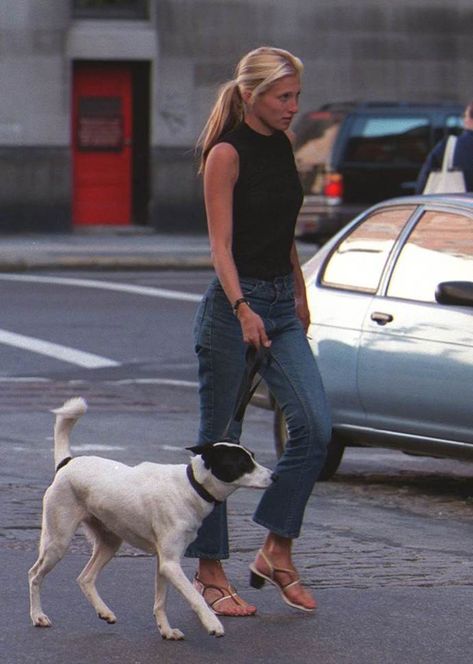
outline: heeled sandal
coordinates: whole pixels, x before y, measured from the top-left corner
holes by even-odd
[[[246,606],[238,595],[236,590],[232,585],[224,586],[220,586],[212,584],[204,584],[199,578],[197,574],[195,574],[193,584],[194,586],[202,596],[211,610],[218,616],[235,617],[250,617],[256,614],[256,609],[252,612],[244,614],[238,614],[228,613],[224,611],[219,611],[216,607],[218,604],[226,600],[232,600],[237,606],[242,607]],[[217,591],[222,595],[214,600],[208,601],[204,594],[209,590],[213,590]]]
[[[296,603],[287,596],[287,590],[300,583],[300,578],[295,570],[284,568],[275,568],[261,548],[258,553],[262,558],[269,569],[269,575],[263,573],[257,568],[255,562],[250,564],[250,585],[254,588],[261,589],[267,581],[273,585],[279,590],[284,602],[294,608],[307,612],[313,612],[315,608],[309,608],[301,604]],[[294,580],[284,585],[277,581],[275,575],[279,573],[284,573]]]

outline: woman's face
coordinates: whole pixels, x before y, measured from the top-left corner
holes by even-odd
[[[294,116],[298,110],[298,104],[299,96],[301,91],[300,80],[297,75],[293,75],[284,77],[277,81],[265,92],[260,95],[252,102],[248,100],[244,98],[247,103],[247,111],[245,115],[245,119],[252,128],[264,134],[270,134],[277,130],[286,131],[289,127]],[[248,99],[251,95],[247,94]]]

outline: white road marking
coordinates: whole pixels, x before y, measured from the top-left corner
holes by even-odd
[[[182,387],[197,388],[199,384],[195,381],[178,380],[174,379],[148,378],[144,379],[138,378],[133,378],[129,379],[119,379],[112,382],[115,384],[154,384],[171,386],[178,387]]]
[[[87,279],[73,278],[34,276],[10,274],[0,274],[0,280],[61,285],[67,286],[91,288],[105,290],[127,293],[138,295],[193,302],[200,302],[201,295],[179,291],[143,286],[139,286],[115,282]]]
[[[96,451],[100,452],[117,451],[125,450],[126,448],[125,446],[101,444],[85,443],[74,443],[73,448],[74,451],[87,452]]]
[[[13,333],[6,330],[0,329],[0,343],[55,358],[61,361],[76,365],[85,368],[92,369],[121,366],[119,362],[90,353],[76,350],[72,348],[24,335]]]
[[[198,382],[194,381],[179,380],[162,378],[148,378],[144,379],[136,378],[131,378],[129,379],[107,380],[103,381],[104,384],[114,385],[117,384],[121,385],[126,384],[151,384],[190,388],[194,389],[198,388]],[[16,377],[0,376],[0,383],[18,383],[39,382],[50,383],[54,381],[48,378],[38,377]],[[70,385],[88,385],[90,381],[82,380],[70,380],[66,382]]]
[[[200,295],[179,291],[105,281],[75,278],[34,276],[11,274],[0,274],[0,280],[33,283],[39,283],[90,288],[120,292],[138,295],[193,302],[200,302]],[[12,346],[52,357],[56,359],[86,368],[98,368],[120,366],[119,362],[102,357],[24,335],[16,334],[0,329],[0,343]]]

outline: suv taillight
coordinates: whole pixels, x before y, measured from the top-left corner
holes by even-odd
[[[342,202],[343,192],[343,179],[340,173],[333,172],[325,174],[324,190],[324,194],[327,199],[327,203],[335,205]]]

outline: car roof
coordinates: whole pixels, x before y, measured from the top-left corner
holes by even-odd
[[[453,193],[451,194],[423,194],[399,197],[385,200],[372,207],[371,209],[386,207],[396,205],[405,205],[412,204],[417,205],[436,204],[448,207],[449,206],[457,208],[461,207],[473,213],[473,193]]]
[[[347,112],[377,112],[385,110],[405,111],[418,110],[426,110],[459,109],[463,110],[464,106],[457,101],[450,101],[415,102],[403,101],[351,101],[327,103],[320,107],[318,111]]]
[[[403,101],[399,102],[379,101],[363,102],[345,101],[343,102],[332,102],[324,104],[316,109],[308,110],[300,115],[294,129],[297,134],[304,131],[309,125],[318,121],[332,121],[336,119],[341,120],[349,116],[393,115],[398,116],[420,113],[429,114],[433,118],[443,117],[445,113],[451,112],[460,115],[463,111],[464,105],[454,101],[424,102],[411,102]]]

